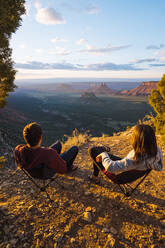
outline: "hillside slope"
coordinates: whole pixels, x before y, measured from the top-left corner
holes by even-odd
[[[121,156],[125,156],[131,148],[130,142],[132,131],[121,132],[111,137],[91,138],[89,142],[81,146],[76,162],[79,166],[79,170],[63,176],[57,175],[57,182],[63,185],[66,189],[63,189],[54,182],[48,190],[54,202],[53,206],[47,201],[44,195],[38,193],[36,189],[20,171],[15,172],[11,170],[5,169],[0,169],[0,247],[35,247],[88,248],[116,247],[117,248],[141,248],[146,247],[165,248],[165,187],[164,183],[165,175],[165,168],[162,173],[153,171],[132,197],[128,198],[123,197],[118,187],[113,184],[102,175],[101,178],[101,186],[93,184],[88,181],[88,176],[92,170],[92,165],[89,157],[87,154],[88,147],[98,144],[110,145],[112,153]],[[165,156],[165,147],[162,148]]]

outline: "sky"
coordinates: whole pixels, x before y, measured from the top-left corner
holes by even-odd
[[[161,78],[165,71],[165,0],[95,0],[91,1],[85,0],[26,0],[26,15],[23,16],[22,24],[12,37],[11,42],[11,46],[13,50],[13,58],[17,72],[16,79],[33,79],[56,78],[115,78],[132,78],[136,79],[141,78]]]

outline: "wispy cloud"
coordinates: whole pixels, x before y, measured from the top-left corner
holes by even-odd
[[[55,37],[56,38],[52,38],[51,41],[52,43],[63,42],[68,42],[68,40],[63,38]]]
[[[86,6],[82,7],[77,6],[79,5],[76,6],[69,3],[69,1],[67,2],[63,2],[61,5],[62,7],[68,9],[66,10],[72,11],[78,13],[84,13],[92,15],[97,14],[100,10],[101,9],[97,6],[93,4],[90,4],[85,7]]]
[[[78,52],[83,52],[84,54],[84,52],[96,54],[97,55],[109,53],[116,51],[117,51],[129,48],[131,47],[131,45],[115,46],[111,46],[100,48],[96,48],[89,45],[88,44],[86,49],[79,50],[81,51]]]
[[[141,68],[137,68],[130,64],[122,64],[106,63],[99,63],[97,64],[90,64],[85,67],[86,70],[102,71],[108,70],[113,71],[122,71],[120,70],[129,71],[134,71],[145,70]]]
[[[48,53],[50,54],[54,54],[60,56],[64,56],[72,54],[70,53],[72,52],[63,47],[56,47],[55,50],[54,50]]]
[[[151,67],[165,67],[165,63],[160,63],[158,64],[150,64]]]
[[[159,50],[165,47],[165,45],[163,44],[159,44],[161,45],[148,45],[146,48],[146,49],[151,50]]]
[[[35,51],[40,54],[41,54],[45,51],[41,48],[37,48]]]
[[[92,4],[88,5],[85,9],[85,11],[86,13],[91,15],[96,14],[99,12],[99,8],[96,6]]]
[[[20,44],[20,46],[18,46],[22,49],[25,49],[26,47],[26,45],[24,44]]]
[[[137,64],[146,63],[147,62],[148,63],[156,61],[156,59],[154,58],[146,58],[142,59],[135,59],[130,62]]]
[[[77,64],[65,63],[67,62],[61,63],[44,63],[36,61],[29,61],[31,62],[21,63],[16,63],[15,66],[18,69],[26,69],[37,70],[46,69],[65,70],[84,71],[138,71],[145,70],[142,68],[138,68],[130,64],[124,64],[106,63],[100,63],[85,65]]]
[[[64,20],[60,13],[53,8],[42,8],[42,7],[39,1],[35,1],[35,6],[37,10],[36,19],[39,23],[44,24],[56,25],[57,24],[64,24],[66,23],[65,18]]]
[[[76,42],[77,45],[84,45],[88,44],[88,40],[87,40],[83,38],[82,38],[77,41]]]

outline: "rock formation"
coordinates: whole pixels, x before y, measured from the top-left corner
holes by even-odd
[[[104,83],[102,83],[97,86],[93,86],[87,90],[86,91],[95,93],[97,95],[106,95],[117,94],[118,91],[115,90],[110,88],[105,84],[107,83],[102,82]]]
[[[96,96],[93,92],[85,92],[83,93],[82,94],[80,98],[80,101],[87,104],[93,103],[97,103],[102,101],[97,97]]]
[[[135,96],[147,96],[151,94],[151,90],[154,89],[158,88],[157,87],[157,83],[159,82],[155,81],[149,81],[147,82],[141,82],[143,83],[139,86],[130,90],[126,90],[122,91],[121,92],[122,95]]]

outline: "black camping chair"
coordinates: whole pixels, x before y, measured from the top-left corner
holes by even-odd
[[[54,171],[45,165],[43,164],[40,165],[34,168],[30,169],[25,169],[24,167],[20,166],[20,168],[23,172],[31,181],[40,191],[41,192],[45,192],[47,197],[50,201],[50,202],[54,202],[53,201],[50,197],[49,193],[47,192],[47,188],[49,187],[52,182],[56,182],[56,184],[57,184],[64,189],[64,186],[57,182],[57,180],[55,180],[55,175],[56,175],[55,171]],[[42,186],[36,182],[36,179],[38,179],[42,181]],[[49,181],[46,183],[47,179]]]
[[[97,163],[94,158],[91,151],[89,149],[89,153],[92,160],[99,169],[115,184],[119,186],[123,194],[127,197],[131,196],[132,194],[144,180],[149,174],[151,171],[151,169],[143,170],[145,171],[135,170],[131,170],[117,174],[110,173],[109,171],[105,170],[105,168]],[[135,186],[136,187],[132,187],[130,184],[138,180],[139,178],[139,180]],[[104,151],[105,151],[105,147],[100,147],[100,153]]]
[[[149,169],[142,171],[136,170],[132,170],[120,173],[116,175],[111,173],[106,170],[103,171],[104,174],[114,183],[118,185],[125,196],[128,197],[132,195],[132,194],[144,180],[149,174],[151,171],[151,169]],[[138,183],[136,184],[134,188],[132,186],[129,184],[134,182],[139,179]]]

